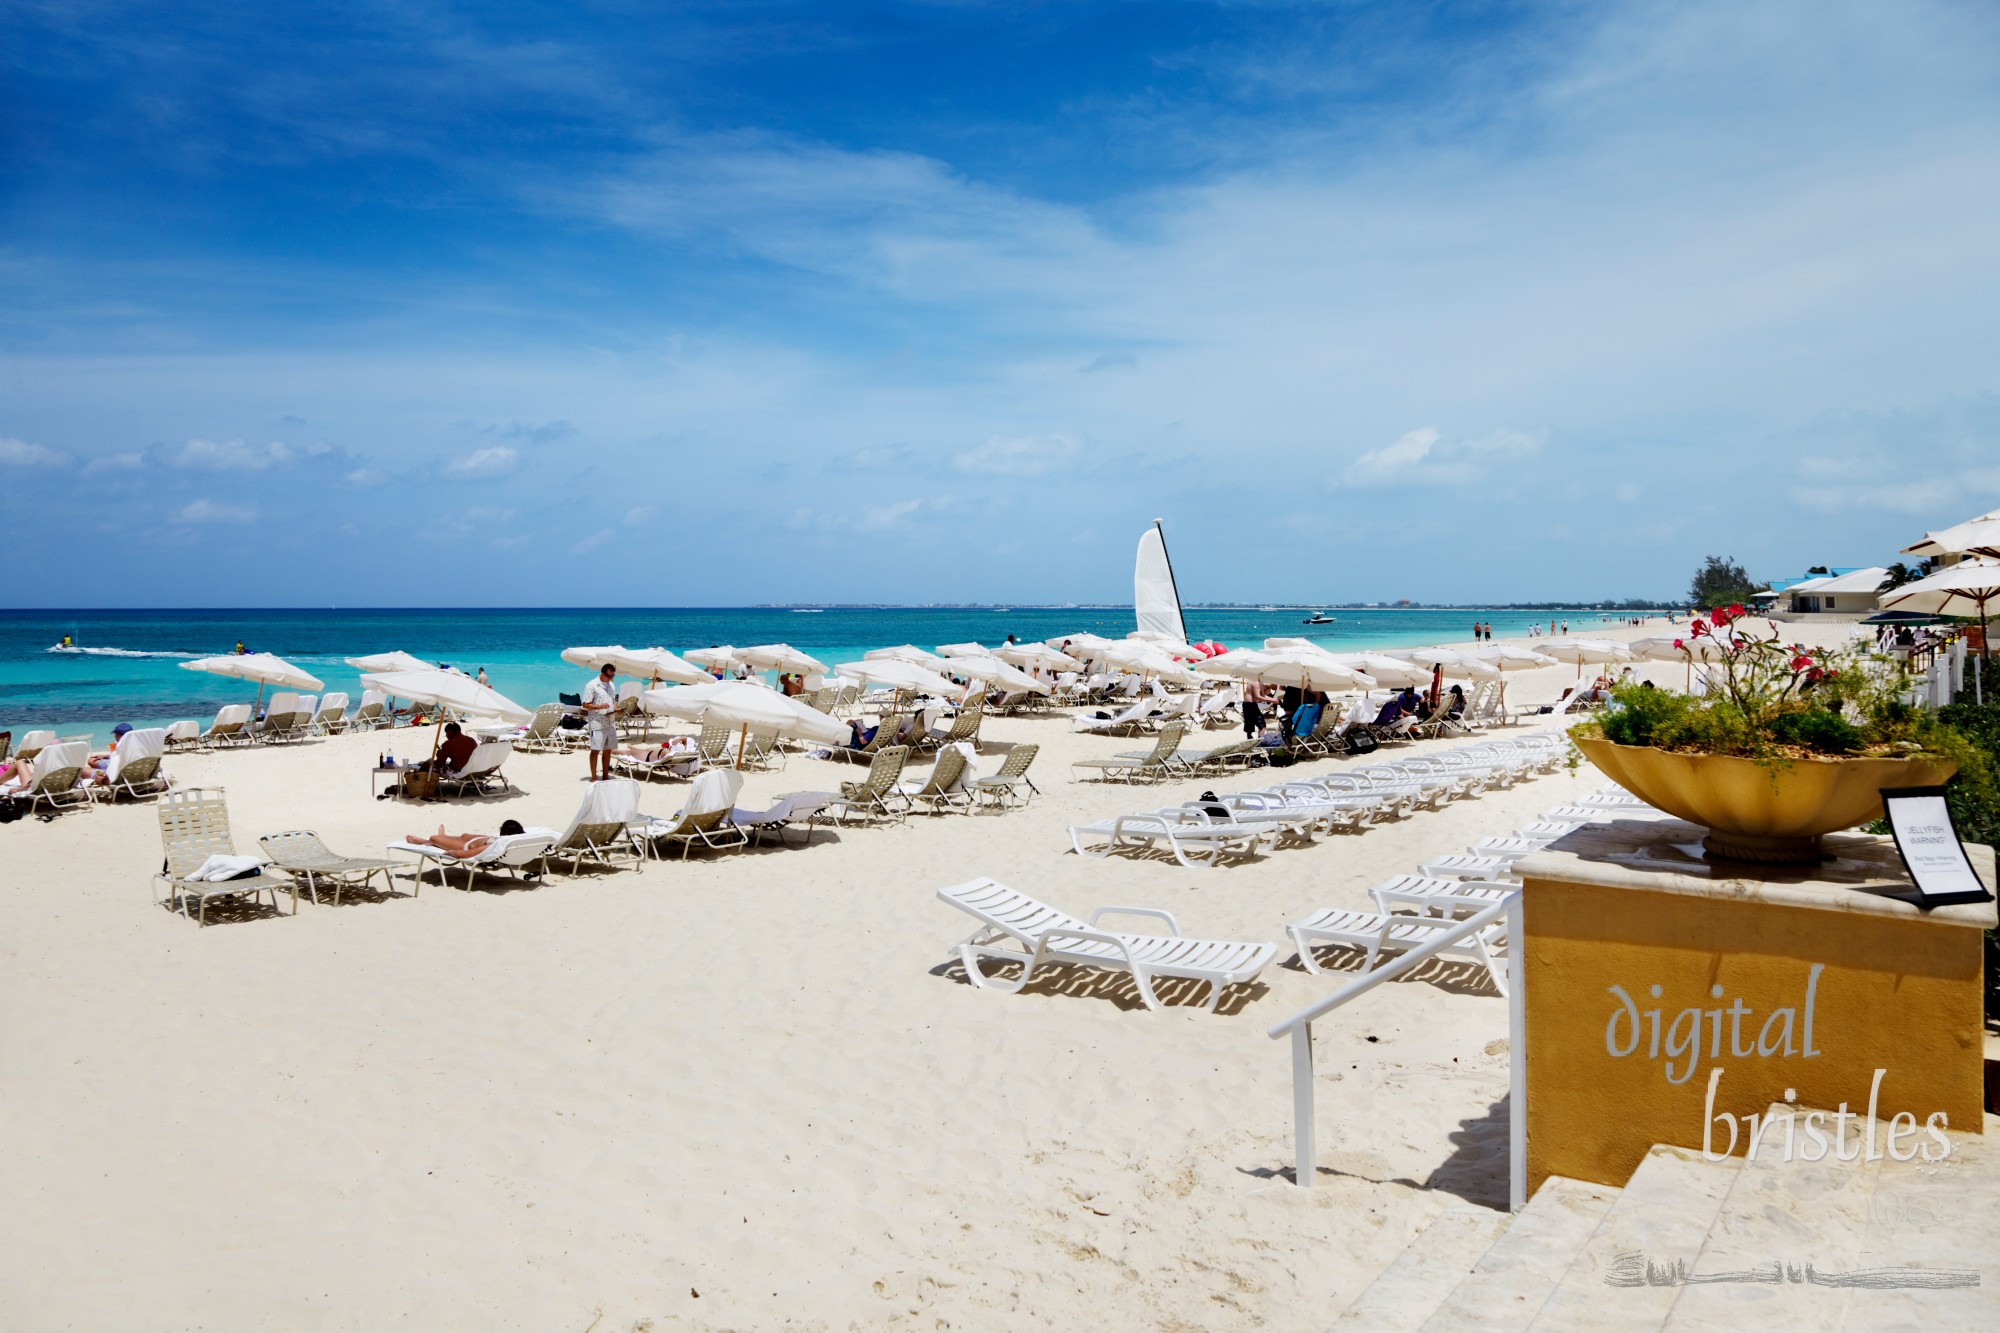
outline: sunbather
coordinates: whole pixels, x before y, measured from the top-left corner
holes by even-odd
[[[420,769],[447,774],[455,774],[462,771],[473,753],[478,747],[478,743],[474,738],[464,735],[458,723],[451,722],[444,725],[444,738],[438,748],[436,759],[419,765]]]
[[[880,727],[864,727],[858,719],[849,719],[848,724],[851,733],[847,748],[855,750],[864,749],[875,737]]]
[[[113,753],[123,737],[133,729],[131,724],[120,723],[113,729],[111,750],[98,754],[94,754],[86,761],[79,778],[80,785],[101,786],[108,784],[110,765]]]
[[[525,830],[518,821],[508,819],[501,824],[497,835],[470,834],[450,835],[441,823],[435,835],[406,835],[405,841],[412,845],[435,847],[461,859],[474,856],[488,848],[499,838],[520,835]]]
[[[628,748],[616,751],[616,755],[627,759],[656,764],[678,755],[692,756],[698,753],[698,746],[694,737],[679,736],[665,740],[657,746]]]

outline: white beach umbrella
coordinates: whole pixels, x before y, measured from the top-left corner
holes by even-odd
[[[1427,688],[1431,683],[1431,673],[1406,660],[1379,653],[1338,654],[1336,659],[1349,668],[1363,673],[1373,678],[1382,686],[1393,689],[1412,688]]]
[[[2000,558],[2000,510],[1994,510],[1943,530],[1926,533],[1924,539],[1904,549],[1902,553],[1928,557],[1951,554]]]
[[[1050,694],[1051,688],[1046,682],[1036,679],[1020,669],[992,655],[966,655],[953,657],[948,662],[948,669],[954,674],[975,681],[983,681],[1012,690],[1024,690],[1041,694]]]
[[[1531,649],[1505,644],[1493,644],[1474,650],[1473,655],[1491,664],[1502,673],[1542,668],[1559,664],[1558,660]]]
[[[1975,661],[1975,700],[1983,703],[1983,660],[1990,655],[1988,622],[1991,605],[2000,601],[2000,560],[1972,558],[1944,568],[1920,580],[1902,586],[1880,597],[1881,607],[1940,615],[1977,616],[1982,630],[1982,654]]]
[[[1354,670],[1321,651],[1293,648],[1274,651],[1247,651],[1230,666],[1230,674],[1278,686],[1294,686],[1326,691],[1373,688],[1378,682],[1371,676]],[[1197,672],[1236,657],[1236,653],[1228,653],[1197,666]]]
[[[899,658],[889,657],[842,664],[835,668],[841,674],[865,683],[905,691],[926,694],[941,698],[956,696],[960,691],[951,682],[928,668]]]
[[[533,720],[533,712],[460,672],[429,668],[421,671],[365,673],[360,677],[364,686],[398,698],[450,708],[464,715],[495,716],[510,722],[524,724]]]
[[[1084,664],[1078,659],[1039,642],[1028,642],[1005,645],[995,650],[994,655],[1017,666],[1055,670],[1079,670]]]
[[[565,648],[560,655],[564,661],[595,670],[608,662],[623,673],[649,680],[685,683],[700,683],[713,679],[708,673],[663,648],[628,649],[620,645]]]
[[[1161,649],[1171,656],[1191,660],[1200,658],[1204,656],[1189,643],[1170,634],[1158,631],[1136,630],[1126,635],[1127,639],[1147,642]]]
[[[707,684],[674,686],[646,691],[640,697],[644,709],[704,724],[712,722],[739,729],[738,768],[741,764],[749,728],[776,730],[777,734],[844,745],[852,737],[848,726],[796,699],[747,681],[712,681]]]
[[[385,695],[438,706],[440,711],[434,733],[432,760],[436,759],[444,722],[442,708],[452,708],[462,716],[491,715],[512,723],[525,724],[533,720],[533,713],[462,673],[438,668],[431,668],[419,671],[364,673],[361,678],[364,687],[382,691]]]
[[[1056,636],[1043,641],[1047,646],[1068,653],[1073,657],[1091,661],[1096,660],[1100,651],[1115,641],[1085,631],[1073,634]]]
[[[1198,678],[1186,666],[1153,644],[1137,640],[1107,641],[1094,655],[1095,660],[1139,672],[1143,675],[1186,684],[1198,683]]]
[[[1242,680],[1249,678],[1249,674],[1266,656],[1261,650],[1234,649],[1197,663],[1191,668],[1196,674]]]
[[[1579,679],[1582,665],[1586,663],[1594,664],[1631,661],[1634,655],[1621,644],[1607,640],[1561,638],[1551,640],[1537,650],[1560,661],[1576,663]]]
[[[436,669],[436,664],[416,657],[406,652],[397,650],[371,655],[344,658],[345,663],[363,672],[398,672]]]
[[[761,669],[798,673],[824,673],[827,668],[825,663],[787,644],[777,643],[751,646],[736,650],[737,659]]]
[[[992,650],[975,642],[964,642],[937,646],[936,656],[947,658],[967,656],[991,656]]]
[[[911,644],[903,644],[871,650],[864,653],[863,658],[867,661],[899,661],[916,665],[932,672],[944,670],[945,659]]]
[[[732,646],[713,646],[689,651],[681,655],[685,660],[707,668],[726,668],[736,663],[736,649]]]
[[[302,691],[318,691],[324,688],[322,680],[267,652],[223,655],[184,661],[179,664],[183,669],[257,682],[257,704],[261,704],[262,693],[267,685]]]
[[[1494,664],[1477,657],[1447,648],[1437,647],[1405,650],[1393,650],[1384,655],[1400,658],[1420,666],[1441,670],[1445,677],[1484,680],[1498,679],[1501,673]]]

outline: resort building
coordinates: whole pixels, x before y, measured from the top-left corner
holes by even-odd
[[[1832,571],[1795,580],[1773,580],[1767,593],[1759,595],[1770,602],[1769,617],[1779,621],[1859,621],[1879,610],[1878,598],[1891,577],[1886,567],[1867,567]]]

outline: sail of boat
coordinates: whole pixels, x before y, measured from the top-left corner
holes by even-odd
[[[1177,589],[1166,548],[1161,520],[1156,519],[1139,540],[1135,570],[1134,603],[1138,631],[1168,635],[1176,642],[1187,642],[1187,633]]]

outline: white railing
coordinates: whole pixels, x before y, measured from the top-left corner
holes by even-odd
[[[1526,1203],[1526,1083],[1525,998],[1520,891],[1516,891],[1472,916],[1452,923],[1438,935],[1383,966],[1366,973],[1333,994],[1293,1014],[1267,1031],[1272,1040],[1292,1036],[1295,1134],[1295,1184],[1312,1188],[1316,1169],[1315,1097],[1312,1022],[1385,982],[1402,975],[1451,946],[1505,917],[1510,1077],[1509,1104],[1509,1199],[1512,1210]]]

